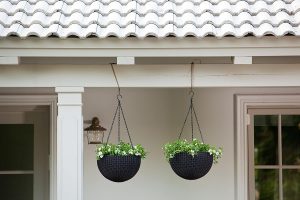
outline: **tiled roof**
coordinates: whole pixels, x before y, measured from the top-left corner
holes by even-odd
[[[300,36],[300,0],[117,0],[119,1],[111,0],[0,0],[0,37],[6,37],[12,35],[16,35],[20,37],[37,36],[42,37],[56,36],[62,38],[73,36],[84,38],[91,36],[102,38],[110,36],[115,36],[121,38],[132,36],[143,38],[149,36],[154,36],[160,38],[170,36],[183,37],[187,36],[204,37],[208,35],[218,37],[230,36],[241,37],[248,35],[253,35],[258,37],[266,35],[282,36],[288,34]]]

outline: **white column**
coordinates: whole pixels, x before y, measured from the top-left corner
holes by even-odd
[[[83,189],[82,185],[83,177],[83,128],[82,105],[82,94],[84,91],[84,87],[56,87],[55,90],[58,94],[58,98],[57,135],[57,200],[82,200],[82,193]]]

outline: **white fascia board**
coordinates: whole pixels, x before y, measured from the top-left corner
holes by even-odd
[[[13,56],[0,56],[0,65],[18,65],[19,63],[19,57]]]
[[[266,37],[258,38],[254,37],[242,38],[224,38],[220,39],[216,38],[206,38],[202,39],[192,38],[166,38],[162,39],[152,38],[146,38],[143,40],[135,38],[117,39],[119,38],[110,38],[102,39],[90,38],[82,40],[74,38],[61,39],[55,38],[40,39],[38,38],[29,38],[25,40],[17,38],[7,38],[2,40],[0,44],[0,56],[13,56],[36,57],[129,57],[199,57],[203,56],[207,57],[234,56],[300,56],[300,37],[294,37]]]

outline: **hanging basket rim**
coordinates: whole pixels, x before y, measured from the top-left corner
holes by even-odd
[[[99,160],[104,158],[107,157],[117,157],[121,158],[128,157],[138,157],[143,158],[139,155],[113,155],[105,154],[105,156],[104,154],[102,158],[98,158],[96,159]]]
[[[218,159],[222,157],[223,149],[219,147],[219,148],[207,143],[203,143],[203,142],[195,138],[191,141],[189,141],[185,139],[177,139],[177,140],[166,143],[163,148],[166,160],[169,162],[176,154],[181,153],[186,153],[192,156],[194,156],[200,153],[207,153],[213,156],[214,163],[217,163]]]
[[[198,152],[193,155],[187,152],[183,151],[184,152],[179,152],[174,155],[174,157],[169,159],[169,163],[172,159],[174,159],[175,156],[181,154],[185,154],[189,156],[192,156],[193,158],[199,155],[200,154],[209,154],[209,156],[213,156],[213,155],[206,151],[204,152]]]

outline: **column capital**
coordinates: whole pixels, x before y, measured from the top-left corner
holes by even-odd
[[[55,87],[55,92],[58,93],[83,93],[84,91],[84,87]]]
[[[82,94],[84,91],[84,87],[56,87],[55,90],[58,95],[58,102],[57,104],[59,107],[64,106],[82,106]]]

